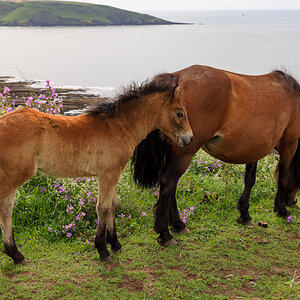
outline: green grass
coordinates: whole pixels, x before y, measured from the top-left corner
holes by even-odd
[[[250,213],[256,226],[246,227],[236,223],[237,216],[236,203],[243,188],[243,179],[244,167],[237,165],[224,165],[209,172],[194,162],[179,182],[177,191],[178,205],[181,211],[194,207],[193,213],[187,217],[187,226],[191,231],[186,235],[173,234],[179,245],[163,249],[156,241],[157,234],[152,230],[153,222],[153,206],[157,198],[153,190],[143,190],[134,185],[128,167],[123,173],[118,187],[119,207],[116,220],[119,239],[123,247],[121,253],[112,253],[113,261],[109,264],[100,262],[98,254],[91,244],[87,245],[86,240],[92,241],[95,230],[94,220],[95,212],[93,201],[83,209],[76,204],[83,195],[90,191],[92,199],[97,187],[95,182],[89,183],[82,181],[76,183],[72,180],[58,181],[59,185],[63,184],[70,199],[66,199],[65,193],[58,193],[58,188],[52,186],[58,180],[42,176],[36,177],[19,189],[14,212],[15,237],[20,250],[31,262],[25,266],[14,265],[11,259],[0,253],[0,299],[294,299],[300,299],[300,240],[299,229],[300,219],[299,208],[290,208],[293,218],[291,224],[273,214],[273,200],[276,190],[276,183],[273,175],[278,158],[272,154],[258,164],[257,182],[252,191],[250,206]],[[88,214],[76,224],[76,230],[69,239],[61,231],[62,225],[69,223],[79,211],[84,211]],[[207,165],[212,165],[211,158],[200,151],[195,158],[201,161],[208,161]],[[268,223],[268,228],[262,228],[256,224],[261,220]],[[66,205],[73,205],[73,211],[66,213]],[[51,234],[47,229],[50,225],[54,229]],[[41,187],[47,187],[47,192],[41,192]],[[141,212],[146,212],[148,216],[142,216]]]
[[[148,15],[123,10],[108,6],[74,2],[52,1],[25,1],[27,2],[14,3],[0,2],[0,25],[11,26],[70,26],[74,25],[78,26],[83,25],[135,25],[158,24],[170,24],[170,22]]]

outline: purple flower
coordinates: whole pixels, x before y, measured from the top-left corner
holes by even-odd
[[[33,97],[28,97],[27,101],[25,102],[26,106],[31,106],[33,99]]]
[[[120,218],[124,218],[125,216],[122,212],[119,216]]]
[[[74,208],[71,206],[67,205],[66,212],[68,212],[72,210]]]
[[[132,218],[131,214],[130,214],[127,219],[130,220]]]
[[[67,237],[71,237],[72,235],[72,233],[68,232],[67,235]]]
[[[52,233],[53,231],[52,227],[48,227],[48,232]]]
[[[3,92],[3,94],[9,93],[10,91],[10,89],[6,86],[5,85]]]
[[[58,193],[62,193],[66,191],[65,190],[63,186],[60,186]]]
[[[41,189],[41,192],[45,192],[46,190],[45,186],[44,188],[43,186]]]
[[[142,212],[141,215],[144,216],[148,216],[146,212]]]

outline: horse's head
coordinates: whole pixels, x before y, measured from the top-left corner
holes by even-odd
[[[162,108],[160,112],[160,120],[161,124],[159,129],[165,133],[170,139],[180,147],[184,147],[190,144],[193,140],[193,133],[188,120],[187,112],[185,104],[181,98],[179,94],[178,85],[178,77],[170,74],[162,74],[161,76],[169,75],[168,80],[171,82],[167,83],[173,88],[169,91],[160,93],[163,100],[163,104]],[[160,77],[158,76],[156,80]]]

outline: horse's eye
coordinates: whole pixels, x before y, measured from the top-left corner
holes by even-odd
[[[183,114],[184,113],[180,112],[175,113],[178,115],[176,116],[180,118],[183,117]]]

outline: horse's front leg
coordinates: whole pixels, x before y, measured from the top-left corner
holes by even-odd
[[[98,251],[100,255],[100,259],[103,261],[110,261],[111,257],[109,252],[106,246],[106,240],[111,246],[112,250],[118,250],[122,247],[117,239],[117,236],[115,226],[115,213],[117,206],[116,194],[115,190],[117,182],[118,182],[119,176],[114,177],[106,178],[99,176],[99,192],[97,206],[98,221],[95,242],[95,247]]]
[[[251,190],[255,183],[256,178],[256,174],[257,162],[252,163],[246,164],[245,174],[244,179],[244,190],[241,196],[238,201],[237,208],[240,212],[240,216],[237,220],[238,223],[245,225],[252,225],[251,218],[249,214],[249,201]]]
[[[176,189],[178,181],[187,168],[192,157],[194,152],[183,153],[174,151],[170,160],[165,170],[161,176],[160,183],[160,193],[157,205],[154,228],[157,233],[159,233],[158,241],[161,245],[166,246],[177,244],[173,237],[170,233],[168,227],[169,223],[173,227],[174,231],[183,233],[187,232],[187,230],[184,223],[181,221],[176,203]]]

